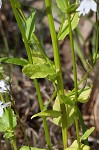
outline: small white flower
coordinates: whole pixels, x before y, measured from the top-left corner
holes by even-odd
[[[82,13],[83,16],[89,13],[90,9],[91,10],[95,12],[97,11],[97,5],[95,1],[93,0],[78,0],[80,1],[80,5],[77,9],[76,11],[79,11],[79,15],[81,15]]]
[[[3,113],[3,108],[8,107],[11,103],[10,102],[4,103],[1,101],[0,102],[0,117],[2,117]]]
[[[0,0],[0,9],[2,5],[2,0]]]
[[[10,86],[6,84],[4,80],[0,80],[0,93],[4,93],[8,91],[10,88],[8,87]]]

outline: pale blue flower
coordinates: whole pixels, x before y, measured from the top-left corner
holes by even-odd
[[[4,80],[0,80],[0,93],[4,93],[8,91],[10,88],[8,87],[10,86],[6,84]]]
[[[95,12],[97,11],[97,3],[93,0],[78,0],[80,1],[80,5],[77,9],[78,12],[79,10],[79,15],[83,15],[83,16],[89,13],[90,9],[91,10]]]
[[[8,107],[11,103],[10,102],[4,103],[1,101],[0,102],[0,117],[2,117],[3,113],[3,108]]]

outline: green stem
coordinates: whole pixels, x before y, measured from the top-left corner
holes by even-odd
[[[54,22],[52,14],[51,5],[51,1],[49,0],[45,0],[46,7],[47,17],[48,15],[48,20],[50,31],[51,36],[52,40],[52,42],[54,53],[54,58],[56,70],[56,72],[59,72],[59,74],[57,78],[58,90],[58,95],[63,95],[64,93],[64,89],[63,85],[62,74],[61,70],[60,61],[59,50],[57,37],[55,29]],[[67,146],[67,139],[68,141],[67,134],[67,121],[66,112],[66,108],[62,100],[62,98],[61,100],[59,96],[60,102],[60,106],[62,114],[62,132],[63,142],[64,150]]]
[[[41,44],[35,34],[33,32],[33,38],[36,44],[36,45],[41,53],[46,59],[47,57],[47,56]]]
[[[73,36],[72,32],[71,19],[71,15],[69,14],[67,14],[68,19],[69,33],[70,39],[70,43],[72,55],[72,60],[73,68],[74,76],[74,80],[75,94],[75,110],[77,114],[77,109],[78,105],[77,107],[78,92],[77,77],[77,72],[76,63],[75,54],[74,47]],[[78,145],[78,149],[80,150],[81,149],[81,145],[79,131],[79,127],[78,116],[75,116],[75,120],[76,130]],[[68,4],[69,5],[67,0],[65,0],[67,8],[68,8]]]
[[[41,117],[43,118],[44,127],[46,139],[48,147],[48,150],[49,150],[53,149],[51,147],[51,143],[48,130],[46,119],[45,117]],[[36,89],[38,97],[38,99],[41,111],[43,110],[44,106],[43,107],[43,102],[40,90],[37,80],[34,80],[34,82]]]
[[[74,48],[73,38],[72,31],[71,23],[70,19],[71,17],[68,13],[68,18],[69,30],[70,42],[72,54],[72,60],[73,68],[74,76],[74,80],[75,94],[75,106],[76,110],[75,108],[76,112],[77,112],[76,108],[77,110],[77,104],[78,92],[77,77],[77,73],[76,62]],[[81,149],[80,138],[79,131],[79,127],[78,118],[76,115],[75,120],[76,130],[77,136],[78,146],[79,150]]]
[[[77,78],[77,73],[76,62],[74,48],[73,37],[72,33],[72,29],[70,19],[70,15],[68,15],[68,19],[69,29],[70,35],[69,33],[70,37],[70,42],[72,54],[72,60],[73,68],[74,76],[74,80],[75,94],[75,104],[76,110],[78,106],[77,106],[78,92]],[[79,150],[81,149],[80,138],[79,131],[79,127],[78,118],[76,115],[75,120],[76,130],[77,136],[78,146]]]
[[[73,38],[72,31],[71,23],[70,19],[71,17],[68,13],[68,18],[69,30],[70,42],[72,54],[72,60],[73,68],[74,76],[74,80],[75,94],[75,106],[77,110],[77,106],[78,92],[77,77],[77,73],[76,62],[74,48]],[[76,115],[75,120],[76,130],[77,136],[78,146],[79,150],[81,149],[80,138],[79,131],[79,127],[78,118]]]
[[[98,48],[99,42],[98,44],[99,40],[99,31],[98,18],[98,12],[96,12],[96,48],[94,60],[93,64],[95,64],[97,59],[98,49]]]
[[[14,150],[18,150],[15,138],[13,138],[12,141],[13,144]]]
[[[22,39],[23,38],[27,53],[29,62],[30,63],[32,64],[33,62],[31,52],[31,50],[28,44],[28,42],[26,38],[22,24],[17,12],[15,4],[16,4],[16,1],[14,0],[10,0],[13,10],[15,16],[19,27],[22,35]],[[48,128],[47,124],[46,119],[45,117],[41,117],[43,118],[44,128],[46,138],[47,146],[48,144],[48,149],[51,150],[52,149],[51,146],[50,136],[49,135]],[[40,91],[40,90],[37,79],[34,79],[34,83],[37,91],[38,97],[40,108],[42,111],[43,107],[43,102],[42,97]]]

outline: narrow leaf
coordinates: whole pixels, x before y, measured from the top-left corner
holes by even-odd
[[[35,30],[35,10],[33,10],[31,14],[27,20],[26,21],[26,34],[27,40],[30,40],[32,36],[32,34]]]
[[[44,116],[45,117],[49,117],[56,118],[60,116],[61,116],[61,112],[60,111],[50,110],[45,110],[47,111],[43,111],[32,116],[31,119],[32,119],[39,116],[40,117]]]
[[[73,105],[75,104],[73,100],[72,100],[68,97],[65,95],[61,95],[61,97],[65,105],[66,104],[71,106],[75,106]]]
[[[84,133],[84,135],[79,139],[82,140],[86,140],[93,131],[94,131],[95,127],[93,127],[91,128]]]
[[[24,66],[28,64],[28,61],[26,59],[20,58],[15,58],[3,57],[4,58],[0,58],[0,62],[3,63],[13,64],[17,65]]]
[[[60,28],[60,30],[58,34],[58,40],[63,40],[69,33],[69,31],[68,20],[65,20],[63,24],[62,28]],[[79,19],[78,12],[74,14],[73,14],[71,19],[71,23],[72,29],[73,31],[77,26],[79,22]]]

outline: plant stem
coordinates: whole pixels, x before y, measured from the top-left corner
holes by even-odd
[[[43,120],[44,127],[46,139],[48,147],[48,150],[49,150],[53,149],[51,147],[51,143],[49,135],[48,128],[47,124],[46,119],[47,118],[43,117],[42,116]],[[44,106],[43,107],[43,102],[40,90],[39,85],[37,81],[38,80],[34,80],[34,82],[36,89],[38,97],[38,99],[41,111],[42,111]]]
[[[98,18],[98,12],[96,12],[96,48],[94,60],[93,64],[95,64],[97,59],[98,49],[99,45],[98,47],[99,43],[98,44],[99,40],[99,31]]]
[[[14,0],[10,0],[13,10],[15,16],[19,27],[22,35],[22,39],[23,38],[26,49],[29,62],[30,63],[32,64],[33,62],[30,48],[28,44],[28,42],[25,35],[24,30],[21,23],[20,19],[18,15],[18,13],[16,9],[16,5],[15,7],[16,1]],[[46,140],[48,147],[49,150],[53,149],[51,147],[50,135],[49,137],[48,127],[47,125],[46,118],[45,117],[41,117],[43,118],[44,128]],[[43,102],[40,90],[37,79],[34,79],[34,83],[37,91],[38,97],[40,108],[42,111],[43,107]]]
[[[75,94],[75,111],[77,114],[77,109],[78,105],[77,107],[78,92],[77,77],[77,72],[76,63],[75,54],[74,47],[73,36],[72,32],[71,19],[71,15],[69,14],[67,14],[68,20],[69,31],[70,43],[72,55],[72,60],[73,68],[74,76],[74,80]],[[81,145],[79,131],[79,126],[78,117],[76,114],[75,119],[76,130],[78,145],[78,149],[81,150]],[[67,8],[68,8],[69,5],[67,0],[65,0]]]
[[[52,40],[52,42],[54,53],[54,58],[56,70],[56,72],[59,72],[59,74],[57,78],[58,90],[58,95],[62,95],[64,94],[64,90],[62,77],[62,73],[61,69],[60,62],[59,50],[57,37],[55,29],[54,22],[52,14],[51,5],[51,1],[49,0],[45,0],[46,7],[47,17],[48,15],[48,20],[50,31],[51,36]],[[67,124],[66,109],[65,105],[62,100],[62,98],[61,100],[59,96],[60,102],[60,106],[62,114],[62,132],[63,142],[64,150],[67,146],[67,139],[68,141],[67,134]]]
[[[15,137],[14,139],[13,137],[12,141],[14,149],[14,150],[18,150],[16,143]]]
[[[77,73],[76,62],[74,48],[73,38],[72,31],[71,23],[70,18],[71,18],[69,14],[68,13],[68,18],[69,30],[70,42],[72,54],[72,60],[73,68],[74,76],[74,80],[75,94],[75,109],[77,109],[77,106],[78,92],[77,77]],[[78,118],[79,117],[75,116],[75,120],[76,130],[77,136],[78,146],[79,150],[81,149],[80,138],[79,131],[79,127]],[[76,112],[77,114],[77,111]]]

